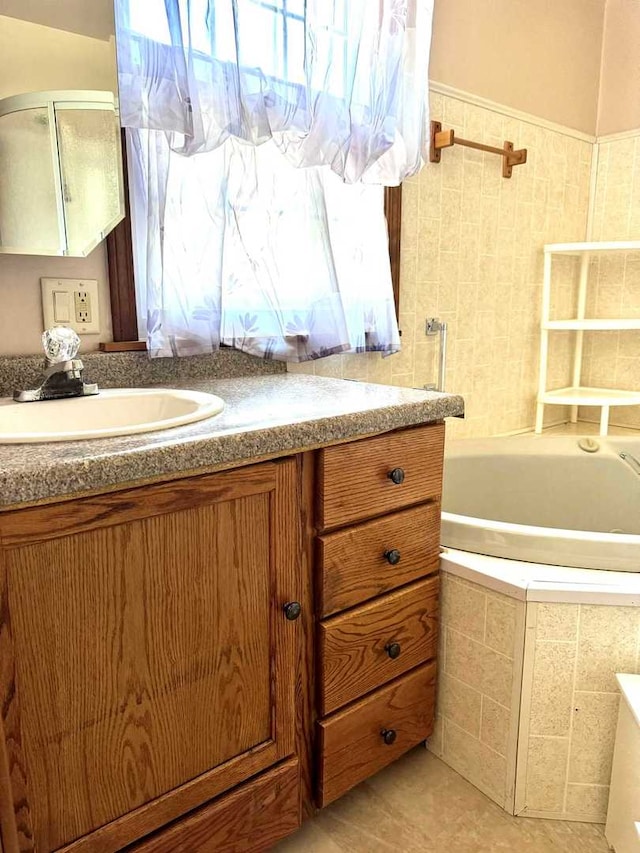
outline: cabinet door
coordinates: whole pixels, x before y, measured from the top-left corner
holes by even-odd
[[[287,461],[0,515],[2,602],[0,633],[0,680],[5,747],[0,759],[0,810],[3,840],[9,850],[46,852],[62,848],[79,852],[116,850],[294,752],[297,623],[284,618],[283,605],[297,597],[299,537],[294,460]]]

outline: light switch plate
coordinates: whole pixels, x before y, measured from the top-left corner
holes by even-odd
[[[60,325],[67,326],[73,329],[80,335],[100,333],[100,323],[97,280],[76,279],[41,278],[41,282],[44,324],[45,329]]]

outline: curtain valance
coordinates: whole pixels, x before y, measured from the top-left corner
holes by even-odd
[[[293,166],[328,166],[346,182],[364,181],[394,185],[419,170],[424,161],[428,66],[433,0],[228,0],[116,0],[116,11],[121,118],[124,127],[166,131],[171,150],[188,155],[214,150],[231,137],[257,146],[270,140]]]

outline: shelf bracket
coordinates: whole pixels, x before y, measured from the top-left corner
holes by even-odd
[[[527,149],[514,150],[513,142],[505,141],[502,149],[458,137],[457,138],[453,129],[443,130],[440,122],[431,121],[430,126],[431,133],[430,138],[430,163],[440,163],[442,149],[451,147],[455,145],[459,145],[481,151],[496,154],[502,157],[502,177],[511,179],[513,167],[527,162]]]

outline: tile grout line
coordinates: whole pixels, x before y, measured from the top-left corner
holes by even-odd
[[[450,725],[454,727],[464,734],[471,738],[479,744],[489,750],[493,755],[497,756],[502,759],[506,760],[506,756],[496,750],[488,744],[482,741],[477,737],[463,728],[453,720],[449,720]]]
[[[572,680],[571,703],[571,708],[568,737],[568,749],[567,753],[564,785],[563,808],[563,813],[567,812],[568,791],[569,783],[573,733],[575,713],[577,672],[580,646],[582,613],[582,606],[578,604],[578,617],[576,631],[575,653]]]

